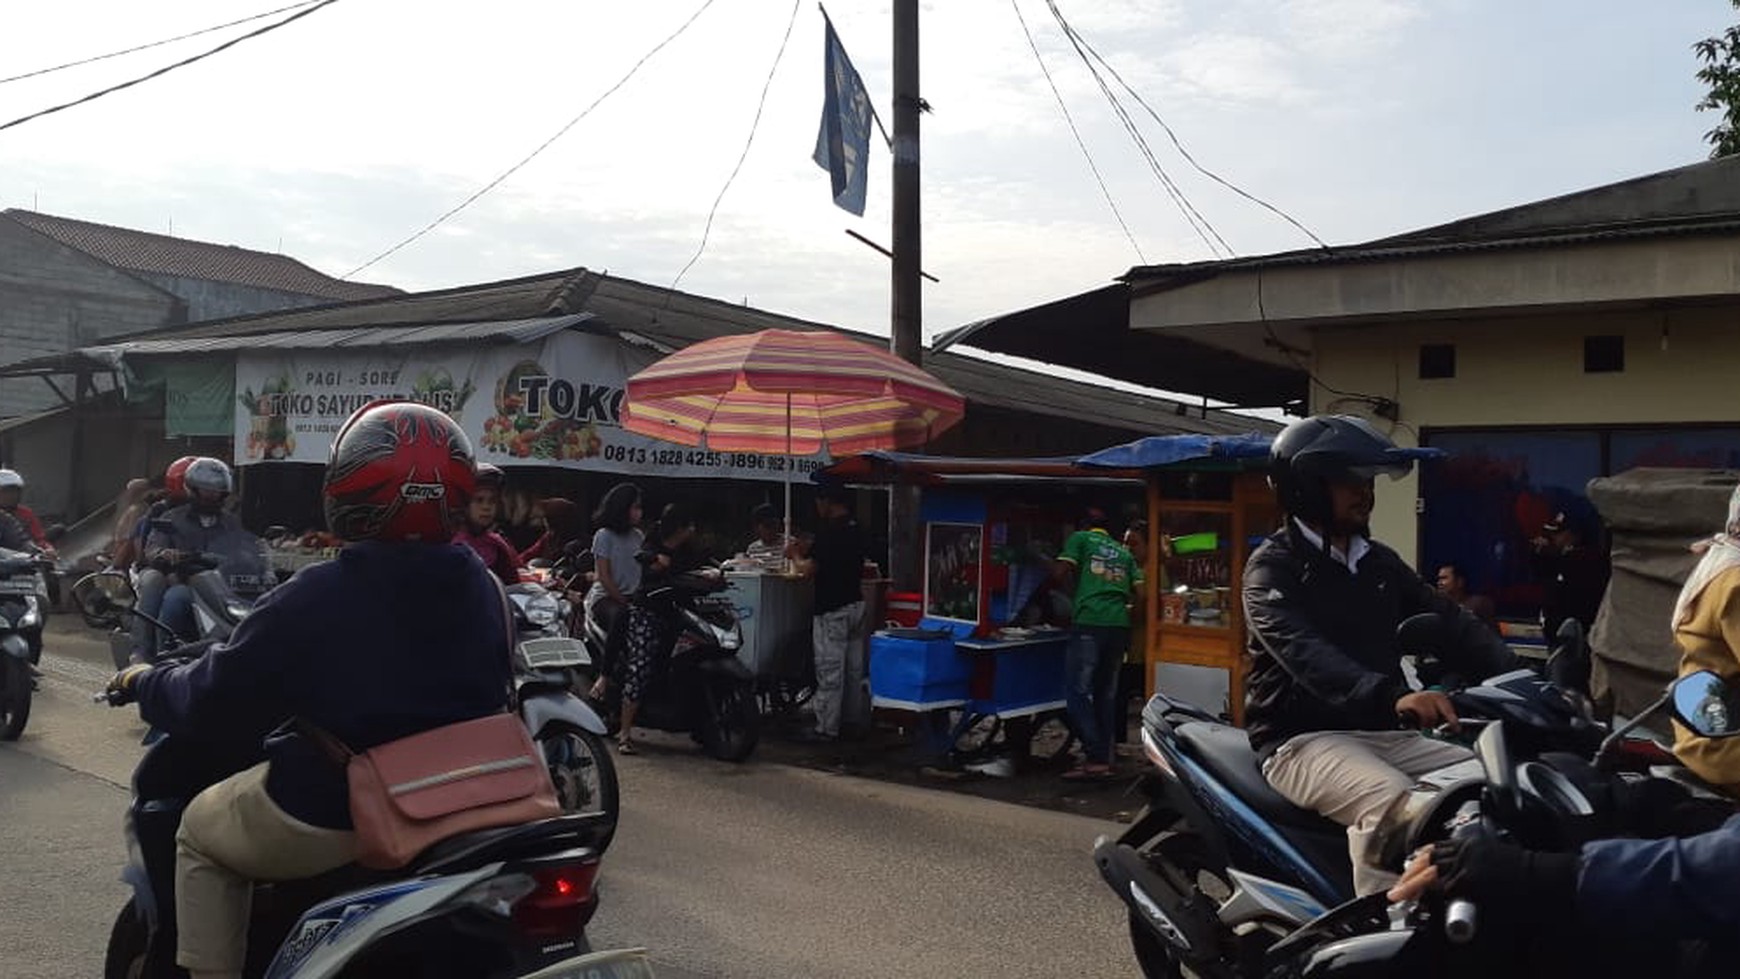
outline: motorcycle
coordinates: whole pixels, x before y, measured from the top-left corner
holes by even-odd
[[[673,732],[689,732],[714,759],[743,762],[754,750],[760,737],[760,713],[754,675],[736,655],[743,642],[733,602],[722,594],[730,587],[717,567],[707,567],[671,575],[668,583],[636,596],[633,600],[662,619],[665,635],[674,637],[669,657],[650,678],[636,718],[637,725]],[[590,614],[585,619],[586,643],[595,662],[607,664],[608,639],[602,626]],[[603,707],[614,731],[620,722],[620,684],[612,683]]]
[[[1103,878],[1127,906],[1131,939],[1141,966],[1148,976],[1176,976],[1184,966],[1201,975],[1255,975],[1267,948],[1354,895],[1345,827],[1294,805],[1269,786],[1245,733],[1211,714],[1160,693],[1143,709],[1143,749],[1157,771],[1141,784],[1150,801],[1123,834],[1097,840],[1093,856]],[[1592,718],[1587,700],[1528,670],[1518,670],[1453,693],[1451,699],[1466,728],[1502,727],[1528,748],[1529,756],[1559,754],[1578,760],[1605,750],[1640,767],[1672,756],[1655,747],[1634,748],[1624,738],[1629,728],[1608,735]],[[1417,663],[1422,682],[1437,678],[1436,652],[1443,648],[1446,624],[1435,615],[1406,620],[1398,629],[1399,646]],[[1556,652],[1562,675],[1574,675],[1588,653],[1579,633],[1567,633]],[[1424,776],[1425,791],[1440,791],[1480,771],[1471,761]]]
[[[588,975],[585,928],[597,907],[598,839],[605,826],[603,814],[569,814],[525,824],[466,833],[441,841],[400,871],[382,872],[349,866],[306,880],[254,884],[244,976],[274,979],[375,975],[523,977],[533,975]],[[148,979],[183,975],[174,964],[177,930],[174,895],[175,836],[184,807],[205,788],[264,759],[260,742],[237,739],[222,743],[175,737],[153,730],[132,778],[133,796],[124,824],[129,860],[122,879],[134,889],[112,926],[105,959],[105,979]],[[74,586],[74,597],[87,619],[119,621],[134,599],[124,575],[89,575]],[[176,657],[194,656],[212,643],[203,641],[174,649]],[[93,699],[115,704],[106,691]]]
[[[33,665],[40,656],[44,623],[47,607],[47,585],[44,572],[53,565],[47,558],[31,552],[0,549],[0,741],[16,740],[22,734],[30,714],[34,689]]]
[[[1407,979],[1565,970],[1593,974],[1569,951],[1502,927],[1485,928],[1478,905],[1429,893],[1419,901],[1391,909],[1382,893],[1353,900],[1319,917],[1269,949],[1260,974],[1268,979]],[[1507,726],[1490,723],[1475,742],[1483,776],[1434,795],[1411,794],[1393,806],[1379,826],[1375,845],[1379,858],[1394,863],[1421,847],[1447,839],[1492,836],[1528,849],[1563,852],[1610,833],[1602,796],[1554,766],[1513,752]],[[1681,724],[1707,738],[1740,736],[1740,699],[1717,673],[1702,671],[1679,678],[1633,724],[1667,706]],[[1715,962],[1708,949],[1664,943],[1652,949],[1606,947],[1598,936],[1584,936],[1595,956],[1647,954],[1647,967],[1657,974],[1731,975],[1732,962]],[[1595,971],[1628,975],[1618,961],[1608,958]],[[1724,815],[1707,813],[1708,828],[1714,828]]]
[[[545,758],[564,812],[603,814],[609,826],[600,839],[601,849],[611,841],[619,813],[619,785],[612,757],[604,742],[609,730],[597,713],[574,692],[594,663],[585,643],[568,635],[568,602],[536,582],[521,582],[505,588],[513,610],[516,639],[514,654],[515,706]]]
[[[181,632],[161,622],[153,623],[160,634],[159,649],[203,639],[227,640],[258,599],[278,583],[264,541],[246,532],[224,536],[213,542],[209,551],[181,553],[171,565],[161,569],[190,589],[193,624],[191,632]],[[117,669],[127,666],[134,641],[127,631],[117,628],[109,636],[111,655]]]

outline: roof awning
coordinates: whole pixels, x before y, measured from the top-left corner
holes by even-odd
[[[841,459],[811,475],[814,481],[873,485],[900,484],[937,485],[984,482],[1062,481],[1088,483],[1139,483],[1146,471],[1169,468],[1196,470],[1244,469],[1266,464],[1273,436],[1255,432],[1228,436],[1186,434],[1148,437],[1081,456],[1026,458],[978,458],[935,456],[918,453],[872,451]]]
[[[1239,407],[1285,407],[1304,403],[1308,381],[1305,371],[1247,358],[1231,351],[1172,336],[1130,329],[1130,285],[1118,283],[1068,298],[968,324],[939,336],[931,346],[936,351],[957,344],[1075,369],[1160,390],[1190,394]]]

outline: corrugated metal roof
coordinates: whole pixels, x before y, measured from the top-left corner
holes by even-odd
[[[178,354],[230,352],[247,349],[324,349],[338,347],[363,348],[451,342],[531,342],[594,318],[590,312],[517,320],[470,323],[447,323],[408,327],[364,327],[310,331],[293,331],[227,336],[194,336],[136,340],[83,348],[83,353],[105,359],[129,355],[148,356]]]
[[[328,276],[288,256],[199,241],[17,209],[7,209],[4,216],[109,265],[124,270],[246,285],[332,300],[361,300],[401,294],[401,290],[384,285],[350,282]]]

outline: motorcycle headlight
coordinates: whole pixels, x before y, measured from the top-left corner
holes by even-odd
[[[556,597],[547,593],[528,598],[522,610],[529,623],[540,628],[555,624],[560,614],[560,603]]]
[[[23,629],[35,628],[42,624],[41,606],[36,596],[24,596],[24,612],[16,623],[16,628]]]

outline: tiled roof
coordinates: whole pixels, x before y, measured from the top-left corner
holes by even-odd
[[[339,301],[372,299],[401,294],[399,290],[383,285],[348,282],[330,277],[288,256],[192,240],[10,208],[1,215],[109,265],[124,270],[238,284]]]

